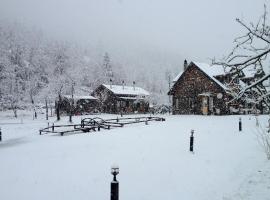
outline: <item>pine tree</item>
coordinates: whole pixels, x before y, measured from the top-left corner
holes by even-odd
[[[106,52],[104,56],[103,65],[103,69],[105,73],[105,82],[108,83],[109,81],[114,79],[114,76],[111,63],[110,62],[110,58],[108,53]]]

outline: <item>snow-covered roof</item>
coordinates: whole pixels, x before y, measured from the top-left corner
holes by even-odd
[[[205,73],[214,81],[225,90],[228,90],[228,88],[218,80],[214,77],[220,75],[225,75],[226,73],[226,72],[223,66],[219,65],[210,65],[205,63],[193,62],[193,63],[198,67]]]
[[[172,82],[176,82],[180,77],[183,73],[183,71],[181,71],[173,80]]]
[[[121,85],[109,85],[103,84],[103,86],[104,86],[115,94],[130,95],[137,95],[135,96],[140,95],[148,96],[150,95],[149,92],[139,87],[128,86],[124,86],[124,87]]]
[[[94,91],[88,87],[84,87],[82,86],[80,87],[76,90],[77,95],[78,93],[82,96],[88,96],[85,94],[90,94]]]
[[[256,73],[256,69],[255,69],[252,67],[247,67],[243,69],[243,71],[246,79],[247,78],[253,78],[254,77]]]
[[[221,65],[210,65],[206,63],[193,62],[193,63],[206,73],[206,74],[210,76],[215,76],[224,75],[229,72],[227,71],[225,71],[224,67]]]
[[[195,62],[191,62],[195,65],[200,69],[222,88],[225,90],[229,90],[229,88],[227,87],[216,78],[215,77],[220,75],[224,75],[230,71],[230,68],[226,68],[226,69],[221,65],[210,65],[205,63]],[[182,71],[173,79],[173,83],[177,82],[182,75],[183,73],[183,71]],[[172,89],[174,86],[173,84]]]
[[[94,100],[98,99],[92,96],[75,96],[74,94],[73,99],[78,100],[82,99],[89,100]],[[70,95],[64,95],[63,97],[70,99],[73,97]]]
[[[205,92],[197,95],[200,96],[209,96],[207,97],[213,96],[213,94],[209,92]]]
[[[247,84],[241,80],[239,80],[239,85],[243,88],[247,86]]]
[[[120,99],[131,100],[144,100],[144,98],[128,97],[120,97]]]

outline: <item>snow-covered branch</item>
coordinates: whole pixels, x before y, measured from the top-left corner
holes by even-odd
[[[256,24],[250,23],[246,23],[242,20],[238,19],[235,20],[246,30],[242,36],[237,37],[234,41],[236,44],[232,51],[230,52],[228,56],[223,59],[219,61],[213,60],[213,63],[221,65],[230,69],[230,73],[232,77],[231,83],[238,83],[234,90],[232,88],[231,94],[233,97],[232,101],[242,99],[249,99],[249,102],[258,103],[262,102],[270,109],[270,104],[268,92],[270,86],[269,84],[270,74],[269,70],[270,66],[269,62],[270,48],[270,27],[266,6],[264,6],[264,12]],[[251,80],[245,82],[244,78],[247,71],[252,69],[252,70],[256,71]]]

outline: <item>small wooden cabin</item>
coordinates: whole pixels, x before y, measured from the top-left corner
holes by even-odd
[[[131,86],[119,85],[109,85],[103,84],[98,87],[97,87],[95,91],[91,94],[98,99],[101,105],[101,111],[107,113],[144,113],[148,112],[149,108],[149,103],[147,99],[148,95],[149,97],[149,92],[139,87],[135,87],[135,85]]]

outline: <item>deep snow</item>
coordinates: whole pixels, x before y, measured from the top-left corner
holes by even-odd
[[[149,125],[137,124],[115,129],[88,133],[72,134],[62,137],[56,134],[49,134],[40,136],[38,130],[48,125],[44,115],[38,115],[39,119],[34,120],[26,114],[22,120],[7,117],[7,113],[0,113],[0,125],[2,129],[3,140],[0,144],[0,199],[7,200],[32,200],[36,199],[43,200],[57,200],[61,199],[70,200],[78,199],[83,200],[110,200],[110,182],[112,178],[110,171],[111,165],[116,164],[121,168],[118,177],[120,184],[120,199],[137,200],[162,200],[166,199],[203,200],[230,200],[239,199],[266,200],[270,199],[270,164],[257,141],[255,116],[242,116],[243,126],[243,132],[238,131],[238,116],[192,116],[188,115],[178,116],[165,115],[166,122],[150,122]],[[194,154],[189,152],[189,138],[191,129],[195,130]],[[267,116],[260,116],[259,120],[263,126],[266,126]],[[68,117],[61,118],[61,123],[68,123]],[[116,117],[111,115],[99,115],[99,117],[109,118]],[[75,121],[80,121],[81,117],[76,117]],[[52,123],[56,118],[49,118]]]

